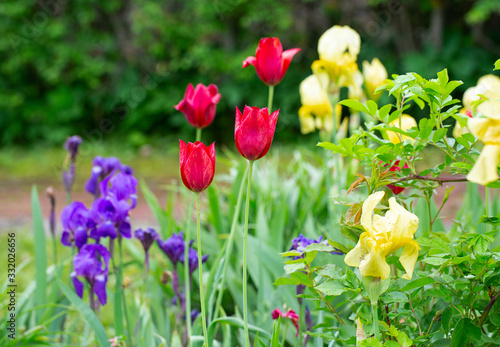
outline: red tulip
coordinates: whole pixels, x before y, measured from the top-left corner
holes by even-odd
[[[180,149],[179,153],[181,177],[184,184],[191,191],[198,193],[206,189],[211,183],[214,177],[215,167],[215,143],[213,143],[208,147],[200,141],[196,141],[195,143],[188,142],[188,145],[180,139]]]
[[[282,317],[290,319],[297,330],[296,335],[297,338],[299,334],[299,317],[296,313],[296,312],[291,309],[290,309],[286,312],[282,312],[280,309],[276,308],[272,313],[272,319],[274,320],[279,318],[277,317]]]
[[[216,108],[217,103],[220,101],[221,95],[218,93],[218,89],[216,85],[212,84],[207,87],[202,84],[198,84],[194,90],[192,83],[187,88],[183,99],[174,107],[185,114],[186,118],[191,125],[196,128],[203,128],[211,124],[215,116]]]
[[[400,187],[392,184],[387,185],[387,187],[396,195],[397,195],[404,191],[406,189],[404,187]],[[399,160],[396,160],[394,164],[389,170],[389,171],[393,172],[397,171],[401,171],[401,169],[399,166]],[[409,168],[408,164],[406,162],[403,167],[405,169]]]
[[[283,52],[282,44],[278,38],[273,37],[271,38],[265,38],[261,39],[257,48],[256,51],[255,57],[250,56],[245,59],[243,63],[243,68],[252,65],[255,67],[258,77],[266,84],[272,86],[279,84],[283,78],[287,70],[294,55],[301,50],[298,48],[290,49]]]
[[[275,131],[279,110],[276,111],[269,115],[267,107],[260,109],[256,107],[251,107],[245,106],[243,115],[236,107],[235,136],[235,141],[237,149],[242,156],[249,160],[256,160],[266,155],[271,145]]]

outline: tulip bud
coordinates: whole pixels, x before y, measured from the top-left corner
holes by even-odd
[[[290,49],[283,52],[283,48],[279,38],[274,37],[272,38],[265,38],[261,39],[257,48],[255,57],[250,56],[245,59],[243,63],[243,69],[250,65],[254,66],[259,77],[265,84],[272,86],[279,84],[286,73],[291,61],[295,54],[299,52],[299,48]]]
[[[186,118],[191,125],[196,128],[204,128],[211,124],[215,116],[216,108],[217,103],[220,101],[221,96],[218,92],[218,89],[216,85],[212,84],[207,87],[202,84],[198,84],[194,89],[192,84],[189,84],[186,90],[184,97],[175,107],[175,109],[185,114]]]
[[[235,141],[237,149],[242,156],[251,161],[259,159],[267,154],[272,142],[276,126],[279,110],[276,111],[269,115],[267,107],[260,109],[256,107],[251,107],[245,106],[243,115],[236,107],[235,136]]]
[[[195,143],[188,142],[188,145],[180,139],[180,150],[179,152],[181,177],[184,184],[188,189],[196,193],[198,193],[206,189],[211,183],[214,177],[215,169],[215,144],[213,143],[208,147],[200,141],[196,141]]]

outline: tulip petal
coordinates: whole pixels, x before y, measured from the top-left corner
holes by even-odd
[[[498,172],[497,168],[500,162],[500,145],[490,145],[486,144],[483,148],[480,155],[477,159],[475,164],[472,169],[467,176],[468,181],[483,185],[486,185],[499,179]]]
[[[249,66],[250,65],[256,66],[257,61],[256,57],[252,56],[248,56],[243,62],[242,67],[245,68]]]
[[[294,55],[298,53],[301,49],[299,48],[295,48],[293,49],[289,49],[283,52],[282,55],[282,60],[283,58],[281,73],[282,78],[286,73],[290,64],[292,59],[293,59]]]
[[[179,155],[180,167],[182,168],[183,164],[184,166],[186,155],[186,147],[187,147],[185,142],[181,140],[179,140],[179,144],[180,148],[179,151]]]
[[[399,259],[399,260],[406,272],[402,277],[403,279],[411,280],[413,272],[416,262],[418,258],[420,247],[416,241],[412,240],[410,243],[406,244]]]
[[[181,177],[187,188],[195,192],[201,192],[207,188],[213,180],[215,167],[212,160],[203,147],[207,147],[202,142],[198,142],[193,147],[192,151],[188,156],[182,168]]]

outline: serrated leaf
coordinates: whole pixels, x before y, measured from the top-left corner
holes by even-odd
[[[438,78],[440,86],[445,86],[448,82],[449,81],[448,72],[446,68],[441,71],[437,73]]]
[[[443,312],[441,318],[441,323],[443,328],[445,332],[447,332],[451,329],[450,328],[451,319],[453,315],[453,310],[451,307],[447,307]]]
[[[403,293],[398,291],[393,291],[395,292],[390,292],[384,293],[383,298],[382,296],[382,301],[387,304],[392,303],[396,303],[398,302],[403,303],[408,302],[408,297],[407,295]]]
[[[453,257],[451,262],[453,263],[451,264],[460,264],[470,259],[470,255],[466,255],[468,256],[458,257]]]
[[[445,128],[441,128],[436,130],[433,135],[433,142],[435,143],[443,139],[447,132],[447,129]]]
[[[288,285],[295,285],[299,284],[297,281],[291,278],[285,277],[279,277],[274,283],[275,286]]]
[[[297,263],[293,264],[287,264],[284,266],[284,270],[286,274],[291,274],[297,271],[304,269],[307,266],[303,263]]]
[[[345,238],[354,242],[355,243],[357,243],[362,232],[358,228],[347,226],[349,225],[341,224],[341,233]]]
[[[316,271],[317,274],[323,277],[325,277],[331,279],[337,279],[337,280],[343,277],[344,275],[342,269],[338,266],[334,264],[327,264],[322,267]]]
[[[337,280],[332,279],[323,282],[319,285],[314,288],[320,291],[324,294],[328,296],[336,296],[340,295],[348,290],[348,289]]]
[[[377,112],[378,108],[378,107],[375,101],[371,100],[368,100],[366,103],[366,105],[369,111],[369,113],[371,116],[375,116]]]
[[[328,240],[328,243],[333,247],[337,249],[345,254],[347,254],[352,248],[345,246],[342,244],[338,242],[332,240]]]
[[[455,327],[453,331],[450,347],[461,347],[466,346],[469,342],[473,344],[477,343],[481,341],[481,331],[479,327],[475,326],[469,318],[462,318]]]
[[[428,258],[424,258],[423,261],[424,263],[429,264],[435,266],[439,266],[445,263],[445,262],[449,260],[444,258],[438,257],[426,257]]]
[[[302,253],[295,250],[290,250],[292,251],[289,251],[282,253],[281,254],[282,257],[292,257],[301,256],[302,254]]]
[[[426,285],[427,285],[435,283],[435,280],[431,278],[425,277],[418,279],[411,282],[407,284],[407,285],[400,289],[401,292],[404,292],[422,287]]]
[[[303,251],[304,253],[313,252],[323,252],[330,253],[334,251],[333,247],[329,245],[321,243],[313,243],[306,247]]]
[[[346,106],[355,110],[369,114],[371,114],[370,113],[369,109],[358,100],[354,99],[345,99],[347,100],[342,100],[339,104]]]

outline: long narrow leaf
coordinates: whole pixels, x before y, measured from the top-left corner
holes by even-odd
[[[97,317],[87,304],[86,304],[68,287],[59,279],[57,279],[58,286],[64,294],[72,304],[79,312],[91,327],[99,344],[103,347],[110,346],[109,339],[107,335],[103,326]]]
[[[36,285],[35,296],[37,305],[42,305],[46,303],[46,288],[47,284],[46,271],[47,265],[46,242],[43,222],[43,218],[40,205],[39,198],[36,186],[33,185],[31,195],[33,224],[35,247],[35,273]],[[40,322],[43,315],[43,310],[37,314],[38,320]]]

